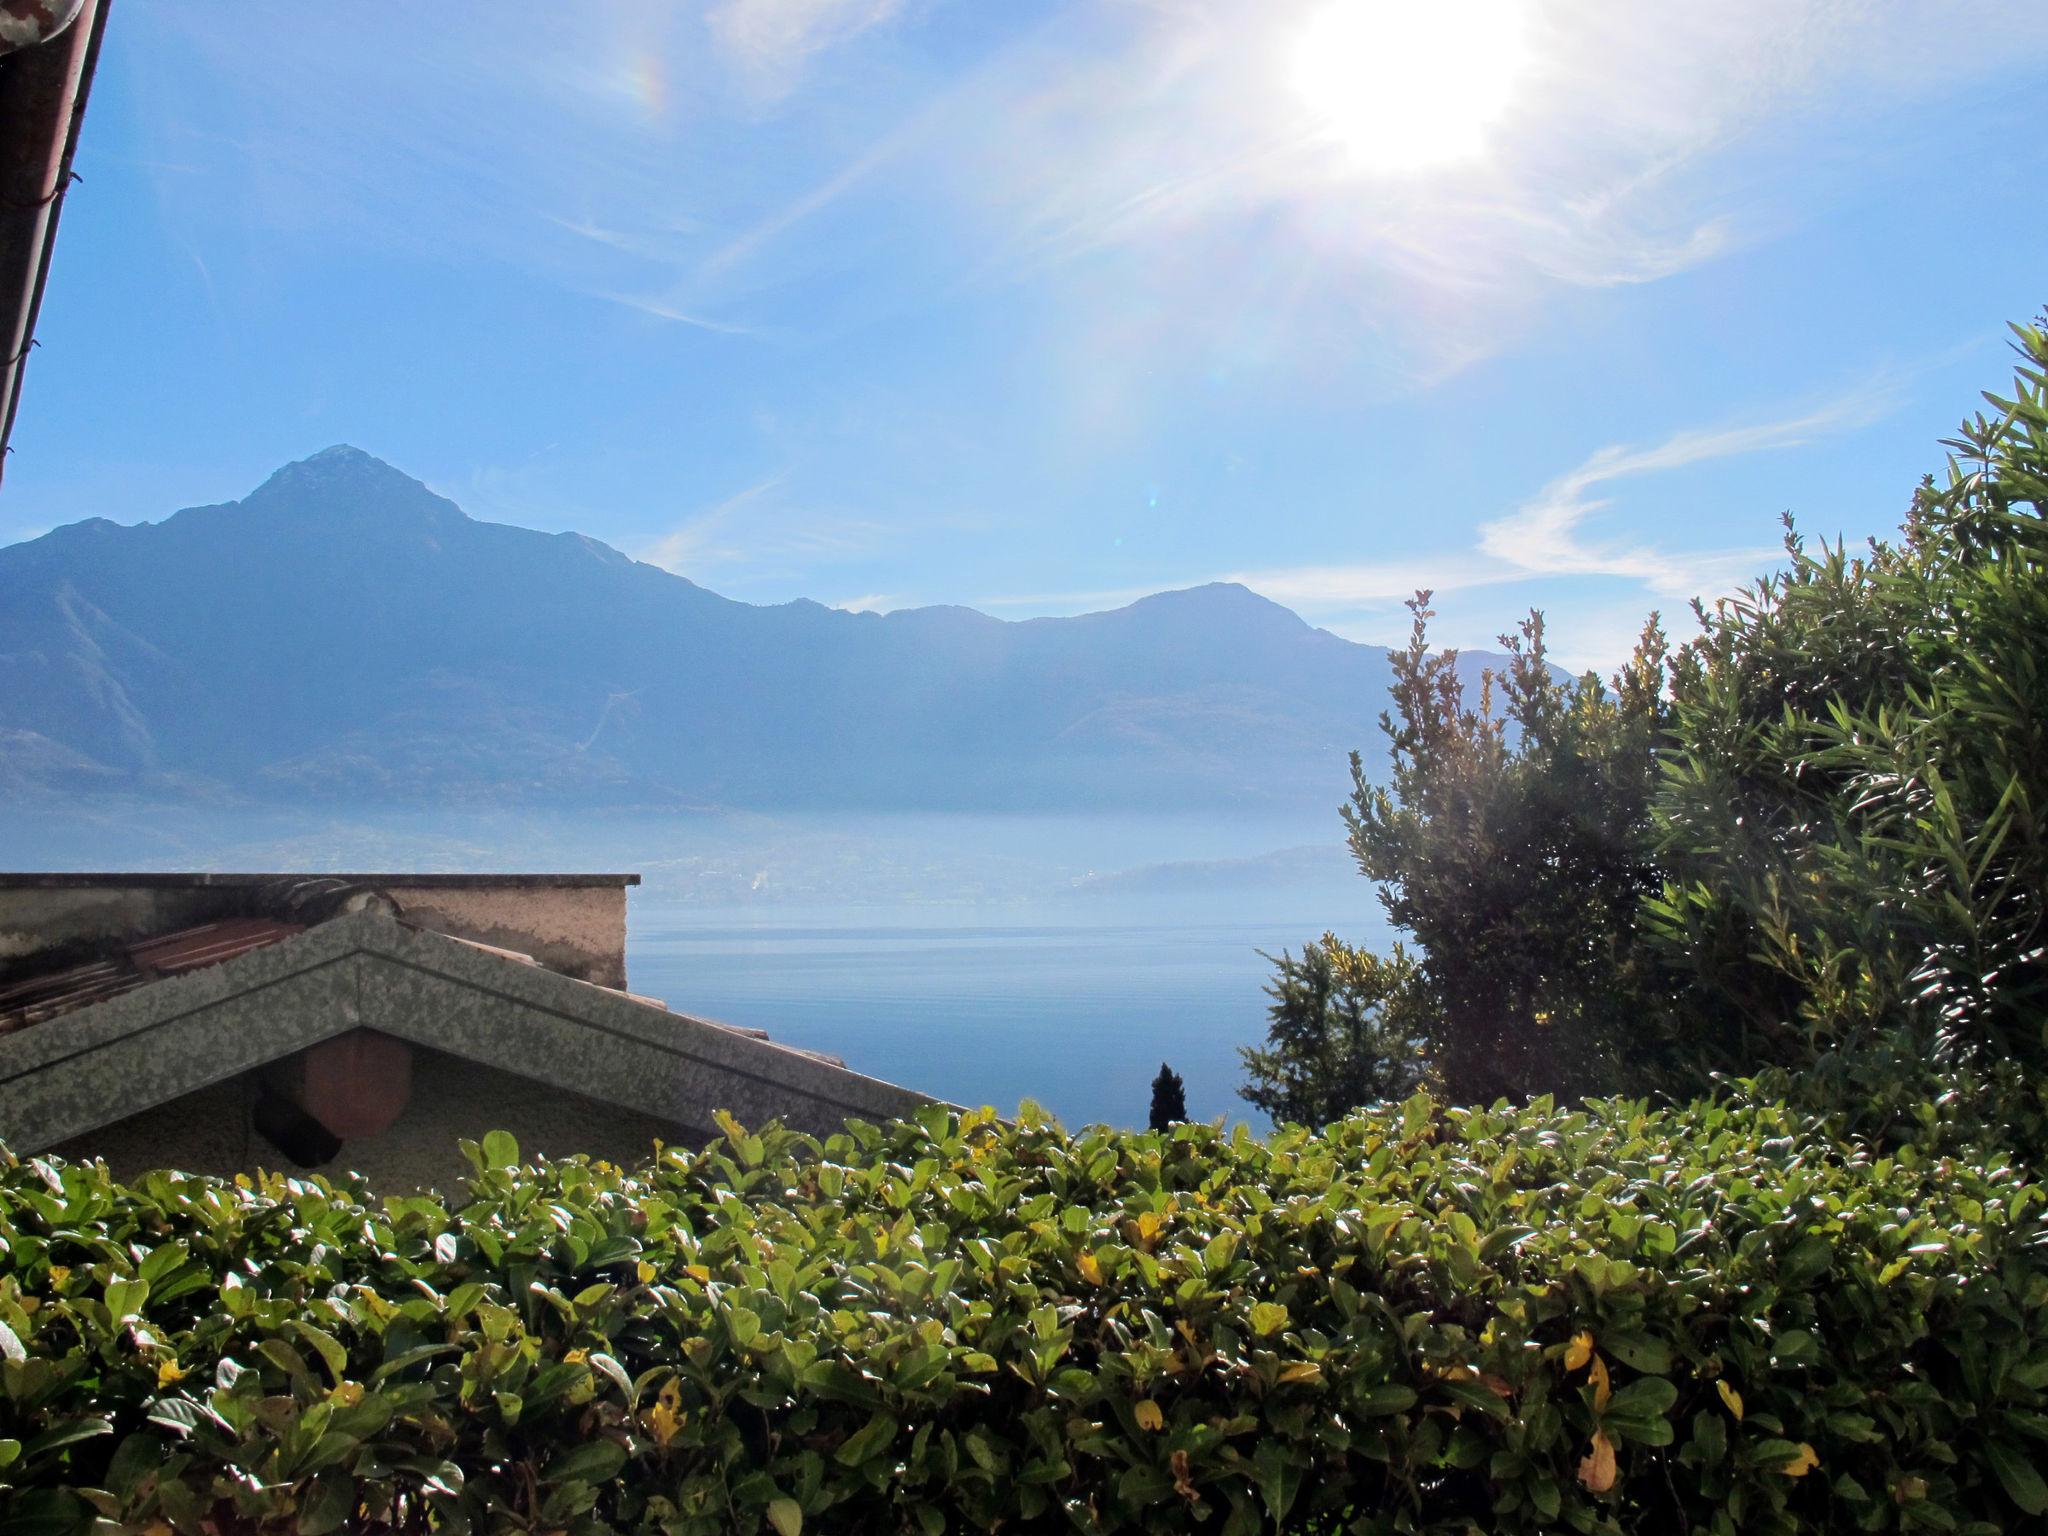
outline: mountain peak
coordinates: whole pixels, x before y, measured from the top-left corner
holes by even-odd
[[[1295,612],[1235,581],[1218,581],[1187,588],[1166,590],[1135,600],[1123,612],[1144,613],[1156,617],[1223,618],[1241,622],[1282,624],[1290,628],[1309,628]]]
[[[373,514],[409,513],[460,518],[464,516],[455,504],[433,493],[425,484],[362,449],[346,444],[337,444],[275,470],[244,502],[249,507],[282,501],[294,512],[325,511],[360,517]]]

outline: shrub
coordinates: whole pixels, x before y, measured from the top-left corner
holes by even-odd
[[[1144,1135],[999,1122],[987,1111],[814,1139],[727,1124],[724,1139],[631,1173],[583,1160],[523,1168],[502,1133],[472,1152],[477,1176],[456,1199],[384,1198],[320,1181],[149,1175],[124,1188],[99,1167],[31,1161],[0,1171],[1,1521],[11,1530],[335,1531],[1106,1531],[1600,1532],[2021,1529],[2048,1509],[2035,1463],[2048,1436],[2048,1281],[2039,1190],[2008,1169],[1869,1153],[1770,1105],[1445,1112],[1420,1099],[1265,1142],[1198,1124]]]
[[[1793,540],[1787,569],[1719,607],[1690,651],[1676,690],[1675,742],[1654,808],[1669,882],[1649,911],[1671,956],[1695,974],[1692,1040],[1751,1070],[1770,1062],[1793,1068],[1871,1127],[1910,1120],[1929,1062],[1976,1090],[1953,1107],[1997,1123],[2030,1153],[2048,1143],[2048,702],[2048,332],[2016,326],[2021,362],[2012,391],[1963,426],[1944,485],[1921,487],[1903,541],[1853,558],[1838,546],[1811,552]]]

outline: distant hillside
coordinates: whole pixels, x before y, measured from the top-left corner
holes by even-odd
[[[767,608],[731,601],[589,538],[479,522],[392,466],[339,446],[281,469],[247,498],[130,527],[95,518],[0,551],[0,785],[72,796],[118,791],[333,804],[449,802],[895,809],[1332,808],[1345,789],[1345,752],[1374,744],[1389,675],[1386,651],[1337,638],[1238,585],[1163,593],[1111,612],[1011,623],[953,606],[857,615],[802,601]]]

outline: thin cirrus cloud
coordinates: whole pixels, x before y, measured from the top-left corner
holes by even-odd
[[[1649,448],[1603,447],[1508,516],[1481,525],[1479,550],[1522,574],[1548,576],[1606,576],[1633,579],[1655,596],[1682,598],[1715,594],[1753,574],[1769,550],[1751,549],[1680,553],[1646,544],[1588,539],[1582,529],[1587,520],[1610,505],[1611,498],[1593,495],[1594,490],[1627,478],[1752,453],[1801,447],[1821,437],[1864,426],[1884,410],[1890,391],[1877,385],[1842,403],[1786,419],[1718,430],[1680,432]]]
[[[1600,448],[1504,516],[1479,524],[1476,547],[1398,561],[1303,565],[1232,573],[1228,578],[1315,616],[1351,613],[1405,599],[1420,588],[1440,593],[1548,578],[1607,578],[1635,584],[1645,600],[1717,597],[1759,573],[1777,552],[1764,546],[1686,551],[1646,541],[1591,536],[1587,523],[1614,505],[1614,496],[1594,494],[1633,478],[1756,453],[1793,449],[1866,426],[1884,414],[1896,396],[1890,377],[1873,381],[1835,404],[1776,419],[1715,429],[1679,431],[1650,446],[1611,445]]]
[[[869,519],[794,509],[783,504],[778,494],[789,484],[792,472],[785,470],[764,478],[698,512],[636,551],[636,558],[679,575],[694,576],[716,569],[726,572],[726,581],[786,580],[792,568],[805,569],[863,559],[892,537],[889,527]]]
[[[781,96],[795,87],[809,58],[894,18],[902,8],[902,0],[726,0],[712,9],[706,19],[712,35],[730,60],[763,95]]]
[[[1614,496],[1593,494],[1633,478],[1761,452],[1792,449],[1867,426],[1885,414],[1895,400],[1896,379],[1886,374],[1831,405],[1779,418],[1722,428],[1682,430],[1650,446],[1610,445],[1598,449],[1504,516],[1478,524],[1476,545],[1397,559],[1235,569],[1201,579],[1238,583],[1311,617],[1326,618],[1397,604],[1423,588],[1439,594],[1548,578],[1607,578],[1635,584],[1648,600],[1717,596],[1759,573],[1778,551],[1772,546],[1687,551],[1645,542],[1590,537],[1585,524],[1614,505]],[[982,607],[1064,611],[1123,605],[1156,588],[1127,587],[1081,591],[1016,593],[983,598]]]
[[[1395,390],[1429,386],[1510,344],[1555,291],[1659,282],[1770,237],[1813,194],[1800,149],[1825,142],[1833,120],[1863,120],[2048,44],[2048,12],[1973,5],[1958,41],[1958,12],[1840,7],[1825,0],[1761,0],[1679,9],[1610,1],[1532,9],[1526,70],[1484,156],[1416,178],[1366,176],[1328,148],[1281,88],[1278,53],[1313,6],[1259,3],[1135,8],[1136,26],[1096,47],[1063,46],[1012,62],[1000,134],[961,138],[962,202],[990,226],[984,279],[1021,282],[1081,272],[1073,297],[1085,320],[1080,366],[1147,368],[1188,342],[1238,360],[1277,357],[1315,367],[1362,358]],[[1373,89],[1371,69],[1401,62],[1361,60],[1359,90]],[[1939,80],[1913,61],[1942,55]]]
[[[435,16],[394,52],[343,14],[264,13],[225,29],[173,7],[146,14],[144,97],[172,141],[232,121],[241,135],[214,196],[258,204],[267,219],[348,226],[452,260],[487,255],[691,328],[739,331],[732,307],[795,276],[822,277],[872,324],[915,304],[1018,285],[1046,290],[1048,354],[1133,393],[1146,369],[1185,358],[1314,373],[1363,360],[1390,391],[1427,386],[1512,343],[1554,290],[1656,282],[1749,246],[1809,207],[1817,122],[1862,118],[2048,49],[2048,8],[1961,0],[1950,6],[1846,7],[1829,0],[1745,0],[1679,9],[1608,0],[1530,8],[1526,66],[1482,157],[1416,178],[1362,176],[1328,145],[1286,81],[1286,49],[1325,0],[1215,0],[997,11],[965,53],[922,53],[920,21],[955,8],[929,0],[722,0],[705,7],[603,6],[541,56],[530,45],[559,18],[530,0],[509,0],[493,26]],[[1401,60],[1360,60],[1360,91]],[[788,129],[759,133],[764,110]]]
[[[735,536],[731,525],[737,515],[776,491],[789,478],[786,470],[757,481],[698,512],[636,552],[639,560],[679,574],[745,559],[744,546]]]

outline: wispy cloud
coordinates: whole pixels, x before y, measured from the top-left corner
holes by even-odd
[[[1521,575],[1606,576],[1634,579],[1659,597],[1687,598],[1723,589],[1754,573],[1771,551],[1765,547],[1686,553],[1648,543],[1592,539],[1582,531],[1588,519],[1610,505],[1610,498],[1592,493],[1623,479],[1736,456],[1794,448],[1867,424],[1887,407],[1892,390],[1880,381],[1835,404],[1791,417],[1722,429],[1683,431],[1647,448],[1605,446],[1548,485],[1509,516],[1481,524],[1479,550]]]
[[[1237,571],[1221,578],[1242,584],[1278,602],[1314,615],[1397,604],[1423,588],[1441,592],[1514,581],[1528,574],[1518,568],[1466,551],[1451,551],[1442,556],[1353,563],[1312,564]]]
[[[748,257],[839,200],[870,177],[922,133],[926,119],[920,114],[890,130],[828,178],[770,213],[713,251],[702,262],[696,274],[697,281],[716,277],[741,264]]]
[[[753,327],[690,312],[656,297],[616,292],[596,292],[593,296],[666,321],[716,334],[739,336],[752,336],[760,333]]]
[[[793,88],[810,57],[894,18],[902,8],[902,0],[727,0],[712,10],[706,20],[721,49],[764,95],[776,96]]]
[[[700,511],[635,553],[638,559],[682,575],[697,575],[716,568],[743,576],[785,577],[791,568],[808,572],[812,567],[843,563],[868,555],[892,535],[888,526],[870,519],[780,504],[778,495],[791,481],[792,471],[785,470],[758,481]]]
[[[767,248],[804,229],[806,262],[833,265],[835,294],[887,289],[892,302],[922,302],[975,285],[1041,286],[1046,347],[1089,386],[1064,391],[1089,415],[1179,363],[1376,372],[1392,392],[1436,381],[1514,342],[1557,290],[1653,282],[1740,250],[1807,213],[1813,184],[1800,124],[1861,120],[2048,50],[2048,8],[1975,0],[1943,6],[1849,7],[1827,0],[1743,0],[1679,10],[1619,0],[1530,8],[1530,64],[1484,158],[1419,180],[1372,181],[1333,157],[1286,81],[1285,52],[1323,0],[1174,0],[1106,6],[1006,7],[982,51],[921,52],[908,0],[716,0],[710,7],[596,6],[566,36],[541,0],[506,0],[499,27],[416,27],[406,50],[374,49],[348,14],[264,13],[229,29],[203,9],[160,8],[147,16],[138,99],[172,149],[205,148],[178,195],[249,207],[276,227],[330,228],[463,264],[484,256],[690,327],[725,332],[732,294]],[[195,145],[187,127],[216,116],[207,92],[231,94],[237,143]],[[885,68],[857,52],[887,34]],[[787,126],[762,132],[762,96]],[[868,240],[838,239],[866,215]],[[858,67],[823,68],[835,49]]]
[[[1575,612],[1598,614],[1590,630],[1584,621],[1569,661],[1610,661],[1623,650],[1649,607],[1726,593],[1764,570],[1779,555],[1776,545],[1697,549],[1673,539],[1597,537],[1588,528],[1616,499],[1606,492],[1625,480],[1758,453],[1791,450],[1868,426],[1893,407],[1901,374],[1885,373],[1823,407],[1738,425],[1679,431],[1649,446],[1611,445],[1597,449],[1508,514],[1479,524],[1476,546],[1390,561],[1313,564],[1235,571],[1226,576],[1355,638],[1386,639],[1381,622],[1343,622],[1387,610],[1423,588],[1440,595],[1511,584],[1542,591],[1544,584],[1570,579],[1602,578],[1619,583],[1616,599],[1574,598]]]
[[[887,594],[868,594],[834,602],[828,606],[852,613],[886,613],[901,605],[899,599]]]
[[[736,559],[736,551],[728,536],[727,525],[735,514],[776,490],[788,479],[789,471],[785,470],[762,479],[696,513],[675,528],[637,552],[638,559],[679,574]]]
[[[1161,584],[1098,590],[998,595],[979,599],[974,606],[981,608],[1029,608],[1042,613],[1062,613],[1098,610],[1124,606],[1162,590]],[[1200,584],[1195,582],[1176,584],[1169,582],[1164,586]]]
[[[1513,344],[1560,291],[1660,282],[1770,237],[1822,201],[1795,146],[1898,105],[2048,47],[2048,14],[1973,2],[1968,13],[1842,7],[1825,0],[1740,0],[1678,12],[1619,0],[1530,8],[1529,64],[1483,158],[1412,179],[1363,176],[1328,144],[1287,86],[1281,54],[1325,0],[1217,0],[1207,4],[1076,10],[1045,48],[1015,57],[987,109],[1003,132],[963,136],[929,158],[938,184],[952,187],[988,233],[980,281],[1063,282],[1074,316],[1076,372],[1126,374],[1129,393],[1174,361],[1271,364],[1328,374],[1334,364],[1379,375],[1392,393],[1429,385]],[[1938,81],[1909,62],[1931,50],[1955,66]],[[1359,91],[1371,91],[1373,60],[1360,60]],[[1960,56],[1946,53],[1959,28],[1972,33]]]

